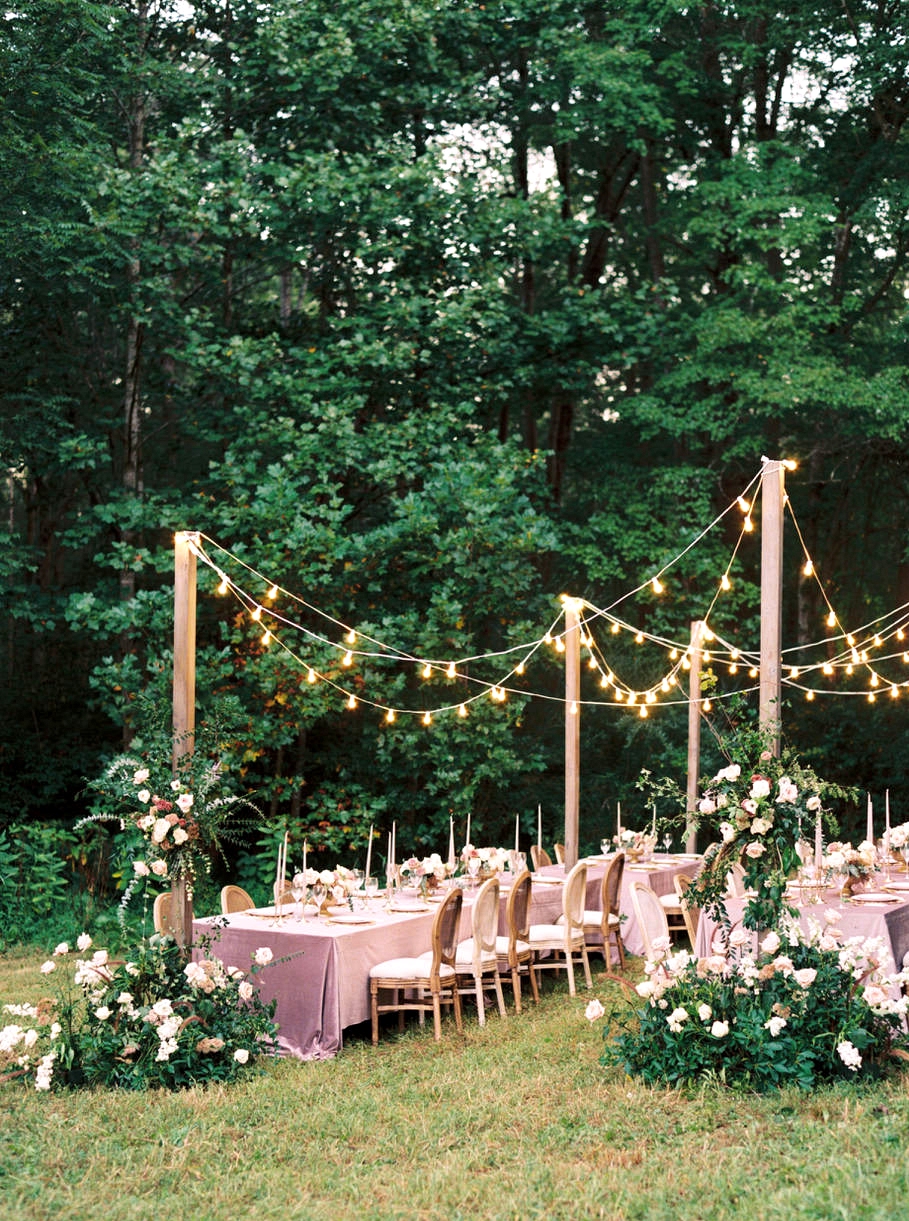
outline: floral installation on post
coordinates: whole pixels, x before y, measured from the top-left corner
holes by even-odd
[[[150,1088],[178,1089],[211,1081],[230,1082],[277,1052],[274,1001],[263,1003],[251,977],[273,959],[268,946],[256,951],[250,973],[226,965],[209,954],[210,938],[199,941],[195,958],[188,962],[173,939],[156,935],[143,942],[132,960],[114,960],[103,948],[75,960],[71,985],[61,988],[58,997],[30,1005],[4,1005],[4,1011],[19,1020],[0,1029],[0,1083],[21,1079],[43,1092],[53,1087],[102,1086],[138,1090]],[[53,978],[71,958],[71,946],[62,942],[40,971]],[[83,956],[93,947],[89,934],[81,934],[73,949]]]
[[[124,754],[112,760],[102,776],[88,785],[92,813],[76,825],[76,830],[91,822],[117,821],[122,830],[132,831],[130,874],[121,903],[121,918],[138,884],[153,877],[165,882],[183,876],[191,898],[193,882],[201,871],[210,873],[213,855],[223,855],[223,842],[241,840],[258,822],[260,813],[248,798],[232,792],[232,777],[222,763],[222,733],[217,722],[196,728],[193,751],[182,755],[173,766],[172,738],[158,731],[154,738],[158,745],[136,754]]]
[[[645,979],[631,990],[633,1014],[609,1012],[601,1064],[618,1065],[647,1082],[674,1085],[716,1078],[728,1085],[759,1091],[792,1084],[807,1091],[826,1081],[882,1075],[893,1063],[909,1061],[909,1041],[905,1021],[909,998],[897,992],[909,979],[909,971],[886,975],[881,964],[887,956],[880,940],[841,937],[836,927],[840,913],[831,909],[803,930],[795,920],[763,936],[758,954],[751,953],[756,934],[740,928],[714,947],[718,952],[700,961],[685,951],[674,953],[666,942],[645,965]],[[600,1004],[589,1002],[586,1015],[592,1021],[607,1013]],[[611,1025],[617,1024],[621,1032],[613,1038]]]
[[[792,910],[785,901],[786,882],[799,865],[798,842],[812,839],[818,818],[830,818],[823,802],[830,797],[850,798],[848,791],[818,778],[811,768],[800,763],[794,752],[786,748],[778,758],[771,751],[772,729],[745,729],[721,745],[730,762],[707,782],[698,807],[697,826],[709,826],[719,839],[705,851],[703,865],[688,891],[691,901],[728,929],[729,923],[725,905],[730,870],[742,865],[747,898],[742,921],[746,928],[758,930],[775,928],[784,914]]]

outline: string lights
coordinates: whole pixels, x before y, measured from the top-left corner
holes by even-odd
[[[445,712],[465,718],[476,701],[484,697],[503,705],[510,695],[565,703],[556,695],[526,689],[523,682],[529,664],[543,649],[558,657],[566,654],[565,595],[558,615],[541,636],[500,651],[463,658],[427,658],[414,655],[339,620],[267,578],[206,536],[194,533],[190,546],[199,560],[215,573],[219,595],[231,594],[258,628],[261,647],[277,647],[305,672],[308,685],[325,684],[342,698],[350,712],[362,706],[378,709],[390,725],[401,715],[419,716],[426,727]],[[731,572],[744,539],[753,532],[754,497],[748,498],[759,474],[739,496],[677,556],[608,607],[599,608],[581,598],[570,600],[578,621],[578,645],[586,654],[586,667],[602,696],[570,701],[569,715],[587,706],[623,707],[647,718],[651,707],[688,704],[683,677],[692,667],[693,643],[670,640],[620,618],[615,608],[645,590],[657,597],[667,592],[667,573],[729,513],[738,509],[742,518],[737,538],[702,619],[704,648],[698,653],[703,666],[723,665],[733,679],[745,674],[752,682],[759,677],[759,655],[717,635],[708,623],[719,599],[734,588]],[[799,528],[787,496],[783,499],[801,544],[800,578],[815,581],[824,605],[826,634],[818,641],[783,651],[781,682],[813,701],[817,695],[862,695],[873,703],[881,687],[895,700],[909,685],[909,674],[898,678],[886,672],[888,662],[909,668],[909,652],[901,646],[909,626],[909,603],[852,633],[844,633]],[[431,708],[397,707],[366,690],[379,681],[368,667],[378,664],[416,667],[431,691],[439,692],[438,678],[476,688],[466,696]],[[666,660],[651,683],[626,682],[608,660],[602,630],[608,639],[629,635],[635,645],[655,647]],[[857,669],[865,673],[865,689],[813,685],[818,678],[854,677]],[[304,653],[315,648],[337,661],[318,665],[300,655],[293,641],[302,638]],[[307,626],[279,605],[279,601],[303,610],[322,630]],[[361,671],[357,695],[341,681],[343,672]],[[715,700],[756,690],[739,686],[733,691],[712,693]],[[475,672],[479,666],[501,668],[497,676],[486,679]],[[246,572],[242,584],[226,571],[231,565]],[[816,662],[804,660],[819,649],[825,655]],[[703,712],[711,711],[712,700],[701,699]],[[261,586],[259,595],[244,585]]]

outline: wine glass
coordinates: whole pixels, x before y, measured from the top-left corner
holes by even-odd
[[[322,903],[325,897],[326,891],[325,885],[319,879],[312,884],[310,891],[310,895],[311,901],[315,908],[314,917],[317,921],[320,916]]]
[[[301,901],[305,896],[306,890],[306,885],[304,873],[297,873],[293,875],[291,886],[291,890],[294,900],[294,917],[296,922],[301,922],[303,918],[303,909]]]
[[[671,831],[667,830],[663,835],[662,840],[665,852],[668,855],[670,851],[673,839]]]
[[[472,885],[476,886],[476,881],[480,868],[481,862],[479,857],[474,856],[467,859],[468,875],[470,876]]]
[[[379,881],[377,876],[373,875],[365,876],[364,882],[364,886],[367,902],[369,903],[377,896],[379,888]]]
[[[362,894],[364,883],[364,871],[360,869],[355,869],[352,871],[353,879],[353,887],[351,896],[355,906],[362,906],[362,902],[358,902]]]

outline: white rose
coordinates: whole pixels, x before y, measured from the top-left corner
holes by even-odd
[[[159,844],[165,839],[172,825],[166,819],[160,818],[155,820],[151,834],[152,843]]]
[[[133,861],[133,868],[134,872],[137,877],[145,877],[149,876],[150,871],[146,862],[142,860]]]
[[[252,984],[244,980],[238,986],[238,994],[240,999],[245,1000],[249,1000],[253,998],[254,990]]]
[[[821,808],[821,801],[820,797],[816,795],[812,795],[806,802],[806,806],[809,811],[814,812]]]
[[[40,969],[41,973],[48,974],[56,970],[56,963],[52,960],[48,960],[43,963]]]
[[[745,847],[745,854],[752,859],[760,857],[765,851],[765,845],[757,841],[752,841]]]
[[[705,1003],[701,1003],[698,1007],[698,1015],[701,1021],[704,1022],[708,1021],[712,1015],[712,1008]]]
[[[180,845],[188,840],[188,833],[181,827],[178,826],[174,828],[172,839],[176,845]]]
[[[244,1048],[239,1048],[235,1050],[233,1057],[236,1062],[242,1065],[247,1063],[249,1059],[249,1050]]]
[[[592,999],[587,1005],[585,1011],[585,1017],[592,1022],[604,1016],[605,1010],[601,1002],[597,999]]]
[[[133,782],[136,784],[143,784],[149,777],[150,772],[148,768],[142,768],[135,771],[133,777]]]
[[[171,780],[169,785],[170,789],[174,792],[178,792],[182,786],[182,782],[177,778]]]
[[[76,945],[79,951],[85,951],[92,945],[92,938],[86,933],[82,933],[77,939]]]
[[[60,942],[53,951],[54,956],[59,956],[69,954],[69,946],[68,942]]]
[[[105,1021],[110,1017],[111,1011],[107,1006],[99,1006],[94,1012],[99,1021]]]
[[[749,796],[755,801],[770,795],[770,781],[763,777],[758,777],[753,781]]]
[[[165,861],[159,859],[154,861],[150,866],[151,872],[157,876],[162,877],[166,876],[167,872],[167,865]]]
[[[780,948],[781,940],[777,933],[770,931],[760,943],[760,947],[763,952],[769,955],[773,955]]]
[[[729,1026],[727,1022],[718,1020],[713,1023],[711,1027],[711,1034],[717,1038],[722,1038],[729,1034]]]
[[[192,794],[188,793],[181,793],[176,802],[177,805],[183,813],[187,813],[192,808],[194,799]]]
[[[143,804],[147,804],[150,799],[151,795],[150,791],[147,789],[141,789],[137,795],[138,801]]]
[[[258,965],[264,966],[269,964],[273,958],[273,951],[268,947],[260,947],[255,951],[254,960]]]

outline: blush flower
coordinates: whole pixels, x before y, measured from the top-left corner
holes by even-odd
[[[585,1016],[587,1020],[592,1022],[604,1016],[605,1010],[601,1002],[597,999],[592,999],[587,1005],[585,1011]]]
[[[260,947],[255,951],[254,960],[257,965],[264,966],[268,965],[273,959],[273,951],[268,947]]]

